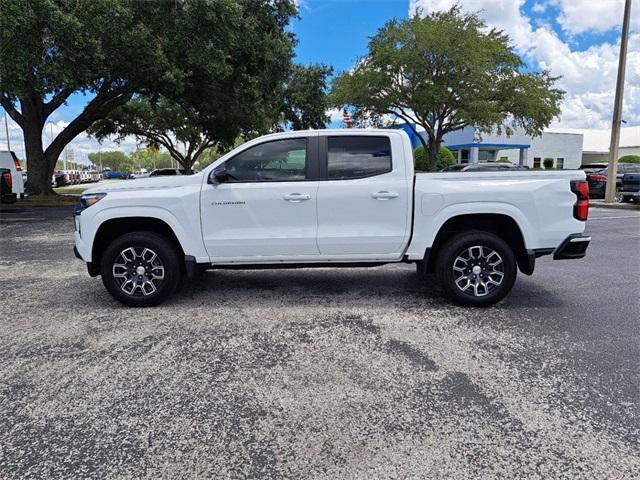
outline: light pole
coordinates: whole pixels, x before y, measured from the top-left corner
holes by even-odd
[[[605,198],[605,203],[612,203],[615,201],[617,173],[618,151],[621,125],[622,121],[622,109],[627,49],[629,26],[631,6],[631,0],[626,0],[625,5],[623,21],[616,89],[609,154],[607,180]]]
[[[5,123],[5,129],[6,135],[7,147],[8,151],[11,151],[10,141],[9,137],[8,124],[8,115],[5,111],[5,119],[4,117]]]

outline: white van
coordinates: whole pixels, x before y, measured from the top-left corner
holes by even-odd
[[[21,197],[19,198],[24,198],[24,182],[22,174],[22,169],[18,160],[18,159],[13,151],[0,151],[0,168],[5,168],[11,170],[12,180],[12,192]]]

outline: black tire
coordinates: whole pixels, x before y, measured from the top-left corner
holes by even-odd
[[[173,244],[163,236],[152,232],[140,231],[125,234],[112,241],[103,254],[101,264],[101,273],[103,284],[112,296],[125,305],[133,307],[147,307],[159,304],[172,295],[180,282],[181,274],[181,266],[179,256]],[[144,272],[137,270],[143,268]]]
[[[499,237],[491,233],[483,231],[470,231],[453,236],[440,251],[436,263],[436,273],[438,281],[447,296],[456,303],[464,306],[483,307],[492,305],[503,299],[513,287],[517,274],[517,267],[514,253],[507,243]]]
[[[421,261],[416,262],[416,273],[418,277],[419,281],[424,282],[428,279],[428,275],[426,271],[426,267],[425,262],[424,260],[419,260]]]

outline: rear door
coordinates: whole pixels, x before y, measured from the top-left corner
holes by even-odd
[[[321,179],[318,189],[318,247],[322,256],[339,259],[343,256],[350,260],[383,259],[395,258],[400,255],[410,234],[411,181],[405,168],[403,146],[400,135],[386,135],[376,132],[369,134],[320,136],[320,151]]]

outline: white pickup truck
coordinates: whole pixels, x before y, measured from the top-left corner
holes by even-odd
[[[582,258],[591,239],[583,234],[588,213],[588,186],[581,171],[533,171],[426,173],[415,174],[411,140],[401,130],[342,130],[284,132],[257,138],[228,153],[198,174],[124,181],[87,190],[75,210],[75,255],[87,263],[90,276],[101,275],[105,287],[117,299],[128,306],[150,306],[162,302],[176,290],[182,276],[204,269],[228,268],[361,267],[397,262],[416,263],[420,279],[433,272],[445,293],[455,302],[470,306],[486,306],[501,300],[513,287],[518,269],[527,276],[533,273],[536,256],[551,254],[557,259]]]

